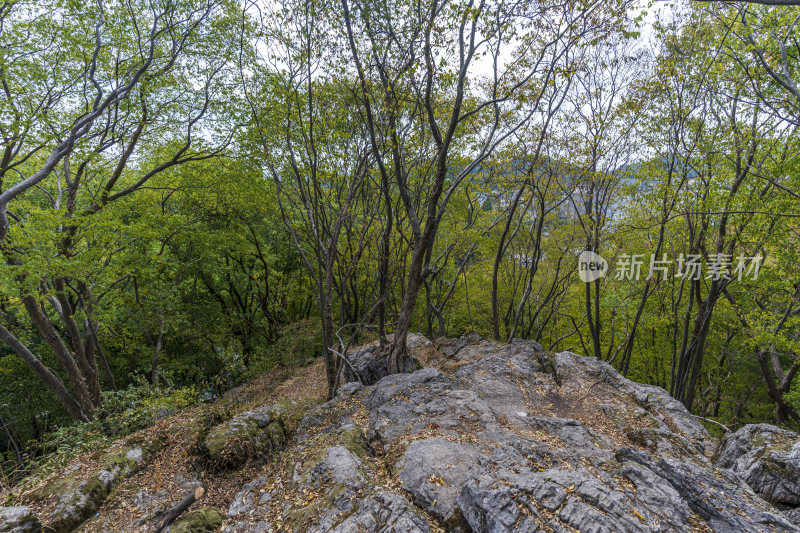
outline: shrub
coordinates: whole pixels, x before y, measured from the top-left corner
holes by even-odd
[[[308,365],[316,358],[322,355],[322,340],[320,326],[318,322],[311,320],[301,320],[285,326],[281,329],[279,338],[273,344],[261,347],[252,358],[248,373],[252,376],[268,371],[276,367],[291,367]]]
[[[199,402],[199,394],[194,387],[171,389],[151,385],[143,376],[137,376],[127,388],[117,391],[108,391],[103,393],[103,402],[93,421],[89,423],[74,423],[47,434],[38,442],[29,443],[25,454],[32,459],[32,466],[38,468],[46,468],[50,465],[62,465],[75,455],[107,446],[113,440],[150,426],[162,419]]]
[[[160,420],[173,414],[184,408],[198,403],[200,398],[198,391],[193,387],[187,387],[174,389],[164,388],[150,384],[141,376],[137,376],[127,388],[119,391],[104,392],[102,406],[96,418],[100,423],[104,433],[110,435],[125,435],[149,426]]]

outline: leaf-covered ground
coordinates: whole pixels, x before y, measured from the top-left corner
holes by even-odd
[[[152,519],[157,519],[159,512],[169,508],[182,499],[188,491],[200,484],[206,489],[202,500],[193,507],[213,507],[225,514],[235,494],[241,489],[242,480],[255,478],[267,467],[262,460],[252,459],[236,470],[219,470],[203,468],[199,463],[195,448],[201,431],[210,425],[255,407],[286,399],[310,400],[315,403],[323,401],[325,394],[324,364],[321,360],[309,366],[263,376],[246,385],[231,390],[213,404],[200,405],[181,411],[119,441],[108,448],[80,455],[71,460],[66,467],[48,475],[34,476],[0,496],[5,505],[27,505],[46,524],[66,483],[79,483],[96,475],[104,466],[109,454],[143,443],[151,444],[156,451],[137,471],[114,487],[94,516],[82,524],[77,531],[97,533],[152,531]]]

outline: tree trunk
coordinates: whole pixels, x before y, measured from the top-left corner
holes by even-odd
[[[39,304],[33,296],[24,296],[23,303],[28,313],[43,339],[49,344],[62,364],[72,387],[77,400],[85,416],[91,419],[94,413],[94,406],[84,377],[70,352],[48,318],[42,310]]]
[[[4,432],[8,441],[8,445],[15,453],[16,458],[19,466],[24,468],[24,462],[18,446],[10,431],[7,424],[1,414],[0,417],[0,423],[3,427]]]
[[[695,327],[689,347],[689,353],[685,361],[683,394],[681,400],[686,408],[691,411],[702,366],[706,340],[713,315],[713,310],[717,300],[718,290],[717,283],[712,281],[712,285],[707,296],[695,321]]]
[[[154,533],[159,533],[172,523],[184,512],[192,505],[203,496],[205,490],[202,486],[198,486],[195,490],[191,491],[178,503],[166,512],[164,516],[154,531]]]
[[[70,393],[60,378],[49,368],[45,365],[32,353],[9,331],[0,324],[0,338],[43,380],[47,387],[51,389],[70,415],[77,420],[89,421],[91,417],[82,408],[80,404]]]
[[[499,269],[506,250],[506,242],[513,220],[513,218],[523,193],[527,184],[523,183],[517,191],[512,202],[497,248],[494,261],[492,275],[492,290],[491,294],[492,314],[492,323],[494,340],[501,341],[499,319],[498,283]]]
[[[78,324],[74,317],[74,310],[64,291],[64,283],[62,279],[58,279],[55,283],[56,295],[61,307],[61,314],[75,357],[84,379],[93,405],[98,406],[101,400],[101,393],[98,373],[96,363],[93,356],[93,351],[88,352],[84,349],[85,345]]]
[[[422,243],[418,243],[413,256],[406,287],[404,292],[396,329],[387,363],[387,369],[390,374],[402,372],[404,360],[407,353],[406,342],[410,327],[416,302],[422,283],[422,270],[426,247]]]
[[[159,378],[159,357],[161,349],[162,349],[164,332],[164,320],[161,316],[160,321],[159,334],[153,348],[153,354],[151,366],[151,381],[153,385],[157,385]]]
[[[795,409],[784,400],[783,396],[788,391],[791,379],[797,370],[797,364],[790,370],[791,374],[787,377],[779,368],[779,362],[776,363],[775,359],[777,355],[766,350],[761,350],[756,357],[764,380],[766,384],[769,397],[775,404],[775,411],[776,425],[786,424],[790,418],[800,423],[800,416]],[[770,370],[769,359],[770,354],[772,357],[773,368]]]

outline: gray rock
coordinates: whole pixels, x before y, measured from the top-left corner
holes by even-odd
[[[108,494],[108,490],[101,478],[91,478],[67,489],[59,496],[56,506],[49,517],[46,524],[48,528],[58,533],[65,533],[71,531],[92,515],[102,504]]]
[[[629,449],[622,449],[617,454],[617,460],[636,462],[648,469],[665,482],[670,484],[691,509],[705,520],[714,531],[722,533],[746,531],[759,532],[777,531],[795,532],[800,531],[776,509],[756,495],[742,479],[732,472],[722,469],[712,470],[666,458],[651,458],[647,453]]]
[[[784,514],[790,522],[797,526],[800,526],[800,509],[790,509],[788,510],[784,510]]]
[[[410,444],[398,465],[398,478],[402,482],[403,488],[411,494],[415,504],[423,508],[453,531],[467,531],[462,524],[461,512],[457,503],[458,496],[464,483],[473,476],[472,470],[478,460],[479,450],[473,445],[455,443],[442,438],[436,437],[415,441]]]
[[[257,491],[267,483],[266,477],[262,476],[246,484],[240,492],[236,494],[233,501],[230,506],[227,515],[230,519],[254,511],[255,507],[262,504],[261,500],[263,496]]]
[[[716,465],[729,469],[739,474],[756,493],[769,502],[794,506],[800,506],[800,435],[768,424],[750,424],[725,437],[716,455]]]
[[[282,449],[289,434],[295,431],[309,407],[307,402],[291,400],[270,405],[266,405],[237,415],[227,421],[212,428],[204,439],[205,455],[204,459],[211,468],[221,469],[235,468],[250,458],[259,456],[269,458],[276,452]]]
[[[375,354],[376,348],[365,348],[348,354],[347,359],[350,364],[345,364],[344,371],[344,380],[347,382],[357,382],[364,385],[369,385],[373,384],[388,374],[386,368]]]
[[[37,533],[41,531],[41,524],[38,518],[32,513],[28,507],[20,506],[15,507],[0,507],[0,532],[5,533]]]
[[[472,337],[437,341],[437,349],[443,356],[442,369],[428,368],[411,373],[383,376],[369,386],[347,385],[334,400],[312,410],[303,421],[298,443],[307,458],[296,462],[288,491],[327,495],[313,504],[280,503],[284,524],[297,531],[355,533],[361,531],[429,531],[428,520],[435,521],[437,527],[453,533],[570,532],[689,532],[707,529],[719,532],[799,532],[795,510],[781,511],[755,493],[735,471],[755,471],[750,455],[763,463],[765,457],[745,447],[752,438],[731,440],[729,470],[715,468],[704,453],[710,437],[693,416],[661,388],[632,383],[604,362],[567,353],[553,354],[530,342],[497,343]],[[252,531],[258,520],[266,521],[264,510],[285,500],[270,492],[264,503],[238,495],[228,513],[233,518],[225,531]],[[770,440],[769,464],[790,465],[795,448]],[[791,477],[772,482],[769,497],[777,504],[790,506]],[[368,346],[359,357],[373,354]],[[416,346],[427,346],[423,340],[415,339]]]
[[[371,347],[359,350],[348,355],[349,364],[345,364],[344,371],[344,378],[345,382],[357,382],[363,385],[372,385],[382,378],[388,375],[387,367],[385,357],[381,356],[378,351],[378,347]],[[417,360],[412,355],[404,361],[403,373],[410,373],[418,369],[420,366]]]
[[[346,383],[339,387],[337,391],[337,397],[344,397],[351,396],[355,394],[364,388],[358,381],[351,381]]]
[[[344,447],[340,445],[327,448],[325,458],[311,469],[311,480],[316,486],[327,482],[348,487],[355,490],[360,488],[365,484],[365,479],[362,473],[362,464],[358,457]]]
[[[428,523],[416,513],[405,499],[395,493],[384,491],[377,491],[360,501],[353,512],[342,521],[329,529],[310,528],[308,533],[330,531],[334,533],[360,533],[364,531],[387,533],[429,533]]]
[[[470,479],[465,483],[458,496],[458,507],[463,517],[473,532],[478,533],[513,533],[517,531],[538,531],[536,519],[542,520],[535,508],[524,507],[530,515],[523,515],[519,504],[520,494],[518,490],[508,486],[490,487],[483,487],[474,479]]]
[[[430,533],[427,523],[418,513],[410,502],[398,494],[387,491],[378,486],[367,473],[367,468],[357,455],[342,445],[335,445],[323,450],[319,461],[296,465],[291,488],[303,490],[313,488],[323,497],[305,507],[290,506],[283,509],[284,525],[296,531],[319,532],[358,533],[364,531],[373,531],[381,533]],[[280,501],[280,493],[267,491],[262,492],[268,480],[262,477],[247,484],[235,498],[228,511],[228,522],[223,530],[226,533],[239,533],[269,530],[269,522],[264,518],[273,503]]]

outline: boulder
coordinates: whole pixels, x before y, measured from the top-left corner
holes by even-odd
[[[41,531],[41,524],[39,520],[31,511],[28,507],[21,506],[13,507],[4,507],[0,506],[0,533],[37,533]]]
[[[725,437],[715,457],[715,461],[718,466],[732,470],[745,480],[756,493],[769,502],[797,507],[800,506],[800,435],[791,431],[766,424],[750,424]]]
[[[64,491],[59,497],[56,505],[46,522],[47,528],[59,533],[66,533],[71,531],[96,512],[108,495],[110,485],[106,480],[98,476],[74,484],[70,483],[66,486]]]
[[[203,441],[206,462],[213,468],[218,469],[236,468],[251,458],[258,456],[269,457],[284,447],[288,436],[292,434],[310,405],[307,401],[288,400],[244,412],[223,423],[211,428]]]
[[[367,386],[375,383],[382,378],[388,375],[386,360],[386,356],[382,353],[378,342],[374,342],[366,346],[349,353],[343,370],[343,374],[345,383],[356,382]],[[434,345],[422,335],[410,333],[407,338],[407,346],[410,352],[409,357],[404,362],[403,373],[411,373],[421,368],[421,364],[414,355],[414,351]]]
[[[55,495],[57,499],[56,505],[45,521],[46,529],[58,532],[70,532],[90,517],[99,509],[113,488],[140,468],[142,464],[150,460],[161,444],[157,440],[138,445],[111,450],[101,458],[102,469],[86,478],[81,471],[71,476],[55,479],[31,495],[35,499]]]
[[[367,348],[361,349],[348,354],[348,363],[344,368],[344,380],[346,383],[353,382],[357,382],[363,385],[372,385],[380,379],[388,375],[387,367],[385,357],[380,354],[377,346],[372,346]],[[403,372],[408,373],[412,372],[421,367],[415,358],[411,357],[405,360]]]

